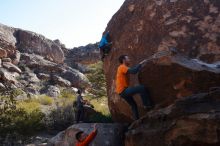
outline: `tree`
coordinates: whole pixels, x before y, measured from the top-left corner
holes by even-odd
[[[101,61],[94,64],[90,65],[89,66],[90,70],[88,74],[87,75],[87,76],[89,80],[92,84],[92,88],[88,91],[91,93],[95,96],[95,98],[107,97],[106,85],[106,81],[103,69],[103,64]]]

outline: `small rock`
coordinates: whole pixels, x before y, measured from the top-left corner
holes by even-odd
[[[31,83],[36,83],[40,82],[39,78],[37,77],[35,73],[27,73],[26,77],[25,78]]]
[[[13,61],[9,58],[2,58],[2,62],[11,62]]]
[[[51,97],[58,97],[60,94],[60,89],[58,87],[54,86],[49,86],[47,90],[47,93],[46,94]]]
[[[3,49],[0,47],[0,58],[4,58],[7,57],[7,51]]]
[[[31,87],[27,87],[25,90],[27,93],[35,95],[39,95],[40,94],[38,90],[35,88]]]
[[[128,10],[131,12],[133,12],[135,8],[135,7],[134,3],[133,5],[129,5]]]
[[[1,82],[0,85],[0,89],[5,89],[6,88]]]
[[[53,76],[53,81],[58,84],[58,85],[67,87],[71,86],[71,82],[67,80],[63,79],[63,78],[56,75]]]
[[[3,61],[2,66],[12,72],[22,73],[20,72],[22,72],[21,69],[16,66],[10,62],[4,62]]]
[[[28,99],[27,94],[23,93],[25,94],[19,95],[15,98],[17,99],[15,100],[27,100]]]
[[[14,84],[18,83],[17,82],[16,78],[20,75],[19,74],[15,72],[10,72],[7,70],[3,68],[0,68],[0,74],[2,79],[8,82],[10,82]]]
[[[19,63],[21,55],[19,51],[16,50],[14,55],[13,56],[12,63],[16,65]]]
[[[42,80],[49,80],[50,79],[50,75],[48,74],[43,73],[39,73],[38,75],[37,73],[37,77]]]

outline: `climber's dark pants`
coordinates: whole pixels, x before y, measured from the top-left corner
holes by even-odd
[[[140,94],[142,101],[143,105],[146,106],[152,106],[153,104],[151,100],[149,92],[143,85],[138,85],[140,86],[130,87],[126,88],[120,95],[121,97],[127,101],[127,102],[131,107],[133,114],[133,118],[134,116],[135,120],[139,119],[139,117],[137,105],[133,97],[133,95],[138,94]]]
[[[103,60],[105,56],[109,53],[111,49],[110,45],[106,45],[102,47],[100,47],[100,50],[102,55],[101,59]]]
[[[77,108],[75,112],[75,116],[77,124],[79,121],[83,121],[84,117],[84,108]]]

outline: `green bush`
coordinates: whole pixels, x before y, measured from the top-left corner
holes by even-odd
[[[104,115],[100,112],[97,112],[97,114],[90,116],[90,120],[91,122],[102,123],[112,123],[113,122],[110,114],[108,115]]]
[[[18,88],[17,89],[13,89],[12,92],[13,96],[15,97],[23,94],[24,92],[22,89]]]
[[[91,71],[87,74],[86,75],[89,80],[92,84],[92,88],[89,91],[90,93],[94,95],[95,98],[98,98],[107,97],[106,82],[106,81],[103,69],[103,64],[100,60],[100,62],[98,62],[89,66],[90,70]]]
[[[19,109],[17,110],[21,109],[28,113],[28,114],[33,112],[33,111],[41,109],[40,108],[40,103],[34,100],[27,100],[25,101],[21,101],[16,103],[16,109]]]
[[[74,120],[74,115],[75,113],[73,109],[72,104],[73,100],[71,99],[65,99],[61,98],[63,99],[58,99],[56,103],[56,109],[53,110],[44,120],[45,125],[48,130],[64,130],[73,124]]]
[[[76,96],[74,92],[70,90],[64,89],[63,89],[58,97],[61,98],[67,98],[72,99],[76,99]]]
[[[110,113],[108,106],[107,96],[106,81],[103,69],[103,64],[100,60],[100,62],[98,62],[89,66],[90,70],[90,72],[86,75],[89,80],[92,84],[92,88],[89,91],[90,95],[87,95],[86,97],[94,107],[94,110],[98,113],[90,117],[91,121],[96,122],[112,122],[112,121]]]
[[[0,136],[4,137],[5,136],[9,134],[13,134],[16,133],[24,135],[28,135],[33,133],[43,128],[43,126],[41,123],[42,118],[43,120],[44,114],[40,111],[39,107],[39,103],[34,102],[30,101],[23,101],[19,103],[14,100],[14,97],[18,94],[14,94],[14,91],[8,91],[7,95],[1,96],[0,101],[0,132],[1,130]]]
[[[37,101],[42,105],[52,105],[53,102],[53,98],[50,97],[46,95],[42,95],[38,96],[39,97],[35,100]]]

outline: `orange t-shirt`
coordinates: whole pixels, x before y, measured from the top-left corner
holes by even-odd
[[[120,94],[124,89],[128,87],[129,83],[129,78],[127,74],[128,68],[126,65],[122,64],[118,67],[117,71],[116,80],[116,93]]]
[[[91,141],[92,143],[92,141],[95,137],[97,133],[97,130],[94,131],[88,135],[86,139],[85,140],[81,142],[77,142],[76,146],[88,146]]]

